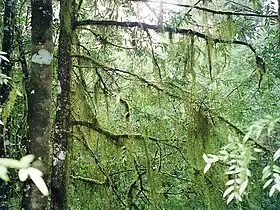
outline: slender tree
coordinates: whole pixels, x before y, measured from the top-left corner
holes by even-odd
[[[5,3],[5,9],[3,19],[3,31],[2,50],[8,54],[6,56],[9,60],[11,55],[12,49],[12,35],[13,7],[13,0],[6,0]],[[7,202],[8,198],[7,191],[7,184],[2,181],[4,180],[0,180],[0,209],[3,210],[7,209]],[[7,100],[9,95],[10,89],[11,89],[9,85],[7,85],[3,84],[0,88],[0,107],[2,107]],[[0,68],[0,72],[6,75],[10,76],[11,74],[12,68],[12,64],[11,63],[4,60],[2,60]],[[4,132],[2,125],[0,128],[0,157],[2,157],[6,156],[5,148],[4,143],[5,139],[7,136]]]
[[[71,21],[72,0],[60,0],[60,28],[58,56],[58,87],[56,115],[55,126],[54,138],[53,157],[52,180],[51,191],[52,189],[52,210],[64,210],[68,209],[68,201],[67,203],[68,196],[69,174],[69,157],[68,153],[70,150],[69,131],[70,129],[70,102],[71,70],[72,66],[71,57],[71,40],[72,32],[71,25],[72,19]]]
[[[52,0],[46,0],[45,1],[37,0],[31,1],[32,17],[31,23],[32,31],[32,50],[31,48],[32,58],[30,74],[30,78],[27,90],[28,100],[28,115],[29,135],[29,139],[27,146],[28,153],[31,153],[35,155],[37,159],[34,163],[35,167],[41,170],[44,174],[44,180],[48,182],[50,171],[50,141],[51,125],[50,121],[51,109],[52,70],[51,62],[52,58],[51,54],[53,49],[52,30]],[[34,184],[31,183],[27,185],[22,205],[23,209],[46,209],[48,202],[48,198],[43,196]]]

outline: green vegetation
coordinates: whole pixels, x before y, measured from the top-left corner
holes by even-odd
[[[280,122],[280,71],[280,13],[279,0],[217,0],[179,1],[111,0],[96,0],[24,1],[0,0],[0,13],[4,14],[0,24],[0,42],[5,53],[0,52],[1,65],[0,83],[0,158],[13,158],[0,160],[0,176],[6,180],[9,174],[9,183],[0,182],[0,209],[55,209],[59,210],[128,209],[222,210],[226,209],[275,210],[280,209]],[[34,182],[29,168],[41,170],[49,191],[49,197],[41,195],[42,185],[18,182],[18,172],[11,170],[6,174],[9,167],[21,170],[19,177],[23,182],[29,175]],[[21,157],[31,157],[27,165],[21,166],[8,165],[5,161],[19,164]],[[38,176],[42,184],[41,174],[37,171]],[[35,155],[33,165],[29,165]]]

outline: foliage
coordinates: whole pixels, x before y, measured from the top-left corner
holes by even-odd
[[[263,150],[257,147],[267,140],[267,138],[272,139],[273,135],[274,128],[279,122],[279,118],[274,119],[269,116],[264,119],[259,120],[254,123],[249,127],[248,131],[242,140],[236,137],[229,135],[228,140],[228,144],[219,151],[220,155],[203,154],[203,158],[206,163],[204,170],[204,174],[208,171],[213,164],[219,161],[223,162],[227,167],[225,174],[229,176],[229,180],[225,184],[228,188],[224,191],[223,197],[228,196],[227,203],[230,203],[234,198],[242,202],[242,198],[249,183],[249,180],[252,174],[250,168],[251,161],[257,161],[256,153],[264,152]],[[269,194],[270,198],[274,193],[277,189],[280,193],[279,176],[279,167],[276,163],[280,156],[280,149],[278,149],[273,156],[273,162],[265,167],[264,168],[262,174],[262,181],[266,181],[263,187],[264,189],[270,185],[270,184],[274,183],[271,188]],[[264,151],[267,152],[271,152],[268,150]]]
[[[52,131],[57,131],[54,121],[56,111],[65,112],[65,107],[57,106],[57,97],[70,93],[71,117],[64,123],[72,126],[70,130],[60,129],[69,135],[64,140],[72,145],[57,153],[55,160],[65,160],[66,149],[70,176],[68,197],[70,209],[254,209],[280,209],[279,178],[279,133],[280,61],[279,28],[275,5],[266,1],[219,0],[215,1],[135,1],[111,0],[75,1],[71,6],[72,14],[67,17],[68,27],[58,19],[59,2],[53,2],[53,28],[54,46],[53,57],[43,49],[44,36],[36,43],[30,33],[30,2],[19,0],[14,3],[12,51],[9,58],[13,67],[13,72],[7,76],[0,74],[0,83],[11,88],[8,101],[1,105],[3,115],[1,128],[6,135],[2,145],[9,157],[16,159],[24,156],[29,138],[26,134],[28,113],[26,95],[37,91],[29,90],[30,72],[27,67],[35,63],[42,69],[51,62],[54,70],[71,59],[62,60],[60,54],[71,49],[59,46],[61,39],[59,33],[62,28],[70,33],[64,46],[71,46],[73,68],[65,68],[72,75],[66,86],[57,80],[62,76],[53,70]],[[20,186],[10,189],[10,203],[21,198],[22,190]],[[45,75],[39,74],[38,87],[44,81]],[[17,90],[23,93],[21,97],[17,97]],[[30,172],[24,170],[22,179]],[[274,116],[262,119],[267,114]],[[0,26],[5,30],[1,21]]]
[[[30,154],[23,157],[19,160],[20,161],[14,159],[8,158],[0,158],[0,178],[7,182],[9,181],[8,170],[8,168],[11,168],[19,170],[18,174],[20,181],[24,182],[28,177],[30,177],[34,183],[36,185],[43,195],[47,196],[48,194],[48,190],[46,185],[43,179],[42,178],[43,175],[41,171],[35,168],[30,166],[31,162],[34,160],[35,156]],[[0,87],[3,83],[7,85],[8,81],[8,79],[12,79],[4,74],[0,74],[0,82]],[[7,54],[1,51],[0,52],[0,64],[2,59],[6,61],[9,62],[9,61],[4,55]],[[0,122],[0,126],[4,126],[4,124],[1,119]],[[0,115],[2,111],[2,108],[0,108]]]
[[[43,179],[42,178],[43,173],[39,170],[30,166],[30,163],[35,159],[34,155],[27,155],[23,157],[19,160],[20,161],[14,159],[4,158],[0,158],[0,178],[7,182],[9,179],[8,172],[8,168],[11,168],[19,170],[18,174],[20,181],[24,182],[28,177],[30,177],[34,183],[36,185],[43,195],[47,196],[48,194],[48,190],[46,185]]]

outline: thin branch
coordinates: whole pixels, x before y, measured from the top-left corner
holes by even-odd
[[[81,59],[87,60],[92,63],[92,65],[99,67],[106,71],[116,72],[126,74],[136,78],[137,79],[144,84],[151,87],[172,97],[178,99],[182,100],[183,98],[179,96],[169,92],[165,89],[151,82],[150,82],[144,78],[139,76],[139,75],[133,73],[128,71],[122,70],[117,68],[113,68],[105,66],[104,65],[97,62],[90,57],[84,55],[80,55],[76,54],[71,56],[77,58],[83,58]],[[85,68],[89,68],[87,67],[82,67]],[[185,93],[187,93],[186,91]],[[190,94],[189,92],[188,94]]]
[[[215,10],[208,8],[198,6],[194,5],[183,4],[166,2],[167,1],[162,2],[156,1],[150,0],[152,1],[147,1],[143,0],[143,2],[156,3],[162,3],[167,5],[178,6],[176,7],[192,8],[206,12],[214,14],[224,15],[241,16],[255,17],[268,18],[276,18],[279,16],[275,15],[268,15],[256,13],[249,12],[251,13],[237,12],[227,11]],[[142,0],[129,0],[135,2],[139,2]]]
[[[72,179],[81,181],[92,184],[97,185],[103,185],[107,183],[105,182],[101,182],[101,181],[90,178],[78,176],[70,175],[70,176]]]
[[[103,44],[108,44],[118,48],[129,50],[133,50],[135,49],[134,47],[130,47],[122,46],[115,44],[107,40],[109,39],[102,37],[103,36],[94,32],[94,31],[89,28],[80,28],[80,29],[89,31],[91,33],[95,36],[96,40],[100,41]]]
[[[145,30],[145,32],[146,32],[149,39],[150,44],[151,48],[152,58],[154,62],[154,63],[156,66],[157,67],[160,80],[162,81],[162,75],[160,67],[156,58],[153,46],[153,44],[151,36],[148,30]]]
[[[126,205],[117,192],[117,191],[112,181],[105,171],[100,162],[98,158],[94,152],[89,146],[85,140],[84,139],[80,139],[80,138],[76,136],[72,136],[74,137],[82,143],[88,151],[92,157],[94,159],[97,166],[102,173],[106,178],[106,181],[108,181],[109,185],[111,188],[113,192],[121,204],[125,207],[126,207]]]

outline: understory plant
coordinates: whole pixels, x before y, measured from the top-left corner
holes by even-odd
[[[270,187],[269,196],[271,197],[276,191],[280,192],[280,169],[279,164],[280,152],[280,148],[273,152],[273,149],[270,149],[262,145],[267,138],[271,139],[275,139],[275,131],[279,126],[279,118],[273,118],[270,116],[266,116],[265,118],[257,121],[252,124],[243,138],[231,135],[228,136],[228,141],[226,145],[220,149],[219,154],[203,154],[203,158],[206,163],[204,170],[204,174],[210,169],[213,164],[220,162],[226,165],[225,175],[229,177],[227,182],[225,183],[226,189],[223,194],[223,197],[227,197],[227,203],[230,203],[234,198],[238,201],[242,201],[242,198],[246,193],[247,186],[249,185],[252,172],[250,168],[252,161],[259,161],[257,153],[264,153],[269,156],[268,160],[271,160],[263,169],[262,173],[263,189]]]

